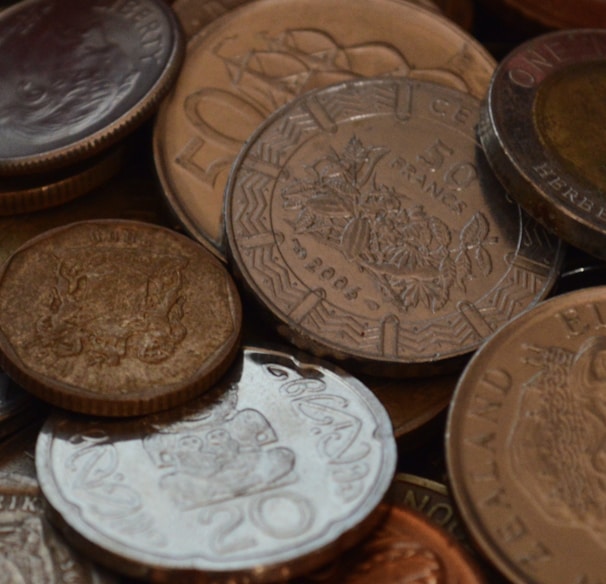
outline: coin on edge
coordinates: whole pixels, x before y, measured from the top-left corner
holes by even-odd
[[[452,492],[462,517],[476,544],[511,582],[540,584],[597,583],[603,580],[606,545],[604,540],[605,426],[606,286],[565,294],[544,302],[521,315],[498,331],[474,356],[465,370],[457,387],[449,415],[446,438],[447,460]]]
[[[53,511],[54,520],[64,526],[74,545],[93,546],[95,558],[125,573],[139,577],[176,578],[180,581],[213,582],[223,577],[246,582],[283,581],[329,561],[365,536],[379,522],[378,507],[393,478],[397,454],[389,419],[383,407],[363,384],[336,367],[301,354],[293,355],[263,348],[245,348],[228,374],[208,393],[176,409],[135,420],[94,419],[55,414],[42,429],[36,448],[36,466],[43,493]]]
[[[237,353],[241,326],[241,306],[237,289],[225,267],[193,240],[162,227],[136,221],[100,220],[74,223],[45,232],[18,248],[6,261],[0,274],[0,364],[16,382],[43,400],[63,408],[90,414],[123,416],[140,414],[172,407],[208,388],[224,373]]]
[[[411,3],[395,0],[260,0],[238,7],[201,30],[188,44],[186,58],[178,81],[160,109],[154,128],[154,158],[165,196],[179,221],[192,236],[224,259],[226,254],[222,215],[225,186],[231,166],[244,142],[260,123],[280,106],[308,90],[350,79],[378,76],[408,76],[418,79],[429,79],[483,97],[495,67],[495,61],[475,39],[447,19]]]
[[[606,123],[606,31],[588,29],[556,32],[540,36],[517,47],[502,60],[494,74],[482,113],[480,138],[488,159],[498,177],[510,193],[533,217],[566,241],[598,257],[606,258],[606,171],[600,161],[606,156],[606,142],[596,128]]]
[[[0,93],[0,175],[11,175],[53,170],[86,158],[117,142],[152,114],[176,78],[184,52],[183,35],[172,10],[161,0],[96,0],[88,2],[77,0],[27,0],[0,12],[0,37],[2,89]]]
[[[437,84],[403,78],[352,81],[310,92],[283,107],[260,126],[237,157],[226,191],[226,228],[231,263],[242,282],[275,318],[277,330],[291,342],[313,353],[348,363],[346,369],[380,376],[433,375],[454,370],[490,334],[517,313],[540,301],[549,291],[557,276],[561,253],[559,241],[526,215],[505,193],[485,161],[476,137],[480,101],[469,95]]]

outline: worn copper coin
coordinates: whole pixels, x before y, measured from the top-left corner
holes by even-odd
[[[494,68],[494,60],[475,40],[447,19],[420,7],[398,0],[260,0],[235,9],[204,28],[188,45],[186,59],[177,84],[160,109],[154,132],[155,161],[164,192],[177,217],[191,235],[223,258],[225,253],[222,210],[225,186],[231,165],[243,143],[257,126],[280,106],[308,90],[344,80],[373,76],[408,76],[418,79],[430,79],[471,93],[479,98],[484,95]]]
[[[599,583],[603,580],[606,545],[603,535],[605,476],[604,454],[606,409],[604,405],[606,300],[606,287],[596,287],[555,297],[521,315],[494,335],[473,357],[458,384],[450,413],[447,434],[447,457],[452,491],[464,520],[476,543],[509,580],[517,584]]]
[[[77,0],[27,0],[3,11],[0,16],[0,38],[2,87],[0,91],[0,173],[6,175],[59,168],[97,153],[122,138],[152,113],[176,77],[183,55],[182,35],[175,16],[167,5],[159,0],[96,0],[84,2]]]
[[[235,162],[226,193],[226,228],[233,266],[243,282],[276,319],[279,332],[299,347],[349,363],[347,367],[381,376],[435,374],[454,367],[505,321],[543,298],[556,280],[560,243],[519,209],[505,194],[487,164],[475,137],[480,103],[472,96],[432,83],[400,78],[353,81],[305,94],[273,115],[254,133]]]
[[[57,531],[50,525],[45,517],[40,491],[35,479],[25,476],[0,472],[0,567],[2,581],[13,584],[43,584],[57,582],[75,584],[117,584],[117,578],[96,568],[91,562],[72,550]]]
[[[22,386],[46,401],[71,410],[102,415],[134,415],[174,406],[210,387],[227,368],[236,354],[240,334],[241,308],[237,290],[225,268],[210,254],[190,239],[164,228],[141,222],[102,220],[75,223],[46,232],[23,245],[9,257],[0,273],[0,345],[2,367]]]
[[[569,243],[602,258],[606,257],[606,172],[600,161],[606,156],[606,143],[595,129],[606,123],[606,58],[606,30],[577,30],[552,33],[535,38],[514,49],[500,64],[492,80],[483,113],[480,136],[488,158],[494,170],[509,192],[531,215]]]
[[[69,531],[73,542],[93,549],[96,557],[126,573],[159,581],[214,582],[219,580],[255,582],[281,581],[324,564],[361,539],[378,522],[377,508],[391,482],[396,464],[396,448],[386,411],[367,388],[343,371],[309,357],[258,348],[246,348],[230,372],[206,395],[168,412],[129,421],[53,416],[42,429],[36,449],[36,467],[43,492],[54,512],[55,520]]]

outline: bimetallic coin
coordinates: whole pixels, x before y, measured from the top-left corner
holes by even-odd
[[[0,47],[3,57],[0,66],[2,85],[0,92],[0,173],[4,175],[23,174],[62,167],[99,152],[120,139],[150,116],[176,77],[183,55],[182,35],[175,16],[166,4],[158,0],[97,0],[86,2],[75,0],[28,0],[3,11],[0,16]]]
[[[214,582],[222,578],[232,581],[261,582],[283,580],[311,570],[327,562],[365,536],[378,521],[377,508],[392,481],[396,460],[396,448],[386,411],[367,388],[343,371],[310,357],[257,348],[246,348],[232,370],[207,394],[177,409],[136,420],[115,421],[54,415],[43,428],[36,447],[36,467],[43,492],[54,512],[55,520],[67,527],[75,544],[93,547],[97,556],[125,573],[163,581]]]
[[[596,287],[559,296],[540,304],[502,328],[476,353],[461,377],[449,415],[447,434],[447,458],[452,492],[462,516],[477,545],[511,582],[541,584],[600,583],[604,574],[606,507],[604,449],[606,442],[605,419],[606,287]]]
[[[606,258],[606,172],[601,162],[606,154],[606,144],[601,133],[594,130],[606,123],[606,82],[606,31],[590,29],[552,33],[535,38],[514,49],[500,64],[493,77],[482,116],[480,138],[493,169],[510,194],[535,218],[566,241],[596,256]]]
[[[432,83],[401,78],[354,81],[310,92],[287,105],[261,125],[244,147],[234,165],[226,193],[226,229],[233,266],[246,287],[276,319],[278,331],[291,342],[314,353],[347,362],[347,369],[383,376],[436,374],[453,369],[491,333],[512,317],[543,298],[556,280],[560,253],[559,242],[525,214],[504,192],[486,163],[475,135],[480,103],[472,96]]]
[[[237,289],[222,264],[191,239],[161,227],[136,221],[90,220],[53,229],[27,242],[7,259],[0,274],[0,345],[2,367],[21,385],[45,401],[71,410],[101,415],[135,415],[175,406],[208,388],[225,372],[237,352],[241,323],[241,308]]]
[[[418,79],[429,79],[483,97],[494,69],[494,60],[473,38],[445,18],[407,2],[396,0],[261,0],[237,8],[205,27],[188,45],[186,59],[177,84],[160,109],[154,132],[154,153],[157,170],[166,196],[177,217],[190,234],[221,257],[225,256],[222,210],[225,186],[231,166],[243,143],[261,122],[279,107],[308,90],[345,80],[375,76],[408,76]]]

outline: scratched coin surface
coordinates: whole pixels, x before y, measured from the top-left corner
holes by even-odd
[[[511,317],[542,299],[555,281],[560,254],[558,241],[527,216],[504,192],[488,166],[476,138],[480,102],[470,95],[432,83],[400,78],[353,81],[311,92],[282,108],[259,128],[238,156],[226,192],[226,229],[233,265],[242,281],[276,319],[279,332],[300,347],[347,362],[349,368],[379,375],[435,374],[454,365]]]
[[[98,569],[89,561],[73,550],[62,537],[49,523],[45,516],[39,486],[34,478],[12,473],[0,472],[0,567],[2,581],[12,584],[48,584],[56,582],[75,584],[117,584],[117,578]]]
[[[24,244],[7,259],[0,274],[0,346],[2,366],[19,384],[45,401],[71,410],[102,415],[134,415],[174,406],[208,388],[226,370],[236,354],[240,335],[241,309],[238,293],[234,283],[222,264],[191,239],[164,228],[136,221],[100,220],[74,223],[46,232]]]
[[[33,170],[47,170],[62,166],[96,153],[123,137],[152,113],[176,77],[183,55],[182,35],[176,18],[168,6],[159,0],[95,0],[84,2],[77,0],[28,0],[3,11],[0,16],[0,75],[3,81],[0,93],[0,174],[25,174]]]
[[[606,123],[606,30],[587,30],[552,32],[533,39],[519,46],[502,60],[492,79],[482,117],[480,137],[488,158],[495,172],[512,196],[535,218],[566,241],[598,257],[606,258],[606,172],[601,162],[606,154],[606,142],[596,128]]]
[[[483,97],[495,66],[493,58],[470,36],[447,19],[413,4],[397,0],[261,0],[238,7],[201,30],[189,43],[184,65],[176,85],[160,108],[154,131],[154,155],[163,190],[176,216],[190,234],[221,257],[225,255],[222,209],[225,186],[231,165],[245,140],[266,117],[280,106],[308,90],[344,80],[374,76],[410,76],[417,79],[430,79]]]
[[[447,459],[452,492],[465,522],[476,543],[509,580],[517,584],[597,583],[603,580],[606,545],[605,532],[605,425],[606,287],[596,287],[559,296],[545,302],[520,316],[497,332],[475,355],[464,372],[456,390],[447,428]]]
[[[43,493],[53,510],[54,519],[67,527],[75,544],[84,542],[96,550],[115,568],[133,575],[180,579],[189,575],[197,582],[211,582],[226,576],[242,582],[282,581],[322,565],[362,538],[378,522],[377,508],[391,482],[395,470],[396,448],[386,411],[367,388],[341,370],[302,354],[296,356],[271,349],[246,348],[228,374],[208,393],[176,409],[135,420],[113,420],[69,417],[58,413],[44,425],[36,447],[36,466]]]

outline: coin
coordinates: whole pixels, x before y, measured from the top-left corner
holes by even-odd
[[[235,358],[240,334],[241,308],[237,290],[227,271],[214,257],[189,238],[158,226],[134,221],[92,220],[71,224],[51,230],[27,242],[9,257],[0,273],[0,344],[2,367],[21,385],[45,401],[75,411],[101,415],[135,415],[175,406],[211,386]]]
[[[0,67],[2,86],[0,93],[0,174],[9,175],[56,169],[98,153],[123,137],[151,115],[177,75],[183,53],[182,35],[175,16],[165,3],[157,0],[95,0],[87,3],[76,0],[27,0],[0,12],[0,47],[3,57]]]
[[[447,459],[452,492],[464,520],[477,545],[511,582],[545,584],[600,582],[603,577],[605,542],[602,536],[604,521],[604,378],[606,287],[597,287],[558,296],[540,304],[503,327],[475,354],[460,379],[449,415],[447,434]]]
[[[547,2],[539,0],[499,0],[508,9],[515,12],[518,16],[524,17],[545,27],[569,29],[574,28],[601,28],[606,27],[606,8],[603,0],[580,0],[573,3],[566,0],[551,0]]]
[[[99,570],[91,563],[72,551],[62,538],[45,519],[40,491],[35,479],[25,476],[0,472],[0,565],[3,580],[12,584],[67,582],[75,584],[103,584],[118,583],[115,577]]]
[[[179,20],[187,39],[190,39],[206,26],[229,11],[239,6],[248,2],[250,0],[175,0],[172,7]]]
[[[225,256],[223,225],[223,204],[224,190],[231,165],[243,143],[257,126],[279,106],[308,90],[347,79],[375,76],[404,75],[419,79],[430,79],[471,93],[480,98],[484,95],[494,68],[494,60],[474,39],[448,20],[420,7],[398,0],[349,0],[260,0],[237,8],[207,26],[189,43],[185,62],[177,84],[160,109],[154,129],[154,157],[164,193],[176,216],[190,234],[221,257]]]
[[[535,38],[513,50],[499,65],[492,79],[480,128],[481,141],[493,169],[509,192],[531,215],[569,243],[599,257],[606,258],[606,175],[599,161],[606,152],[606,145],[595,128],[606,121],[606,110],[603,105],[606,88],[604,81],[606,48],[606,31],[592,30],[579,30],[552,33]]]
[[[212,582],[222,578],[250,582],[281,581],[323,564],[364,537],[377,521],[376,509],[390,484],[395,470],[396,450],[387,413],[370,391],[343,371],[300,353],[293,355],[269,349],[245,348],[239,360],[211,392],[177,409],[132,421],[76,418],[58,414],[51,417],[42,430],[36,447],[36,466],[43,493],[57,516],[55,520],[68,526],[75,544],[92,546],[113,567],[128,574],[164,580]]]
[[[559,243],[508,199],[483,157],[475,136],[480,104],[474,97],[436,84],[402,78],[353,81],[308,93],[284,107],[259,127],[236,159],[226,191],[226,230],[233,267],[243,284],[275,318],[278,332],[300,348],[347,363],[347,369],[378,375],[433,375],[456,368],[485,338],[514,315],[542,299],[556,280],[560,254]]]

